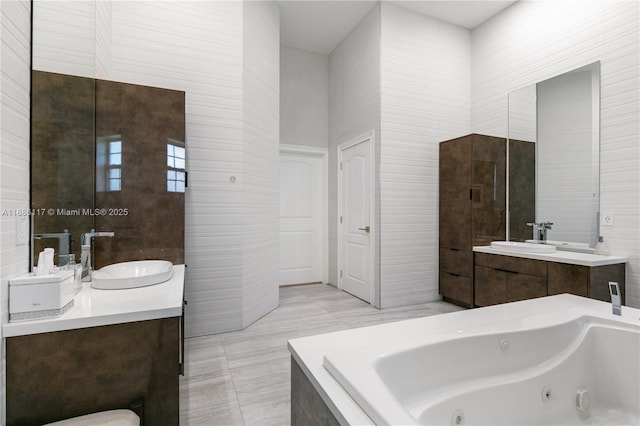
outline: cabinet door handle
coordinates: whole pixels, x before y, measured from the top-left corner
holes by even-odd
[[[497,268],[493,268],[497,271],[509,273],[519,274],[519,272],[517,272],[509,270]]]
[[[454,273],[449,273],[451,272],[447,273],[453,276],[459,277],[461,275]]]

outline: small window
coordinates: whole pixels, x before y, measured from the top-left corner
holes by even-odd
[[[167,192],[185,192],[186,172],[186,163],[185,148],[181,142],[171,140],[171,143],[167,143]]]
[[[99,192],[112,191],[122,191],[122,139],[121,135],[110,135],[112,136],[98,137],[96,148],[96,190]]]
[[[122,156],[122,142],[118,140],[109,142],[108,178],[108,191],[121,191],[121,178]]]

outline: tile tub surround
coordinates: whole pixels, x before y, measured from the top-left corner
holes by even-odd
[[[378,349],[384,347],[391,352],[401,341],[410,342],[417,340],[432,338],[434,333],[453,333],[466,327],[493,324],[511,319],[520,320],[528,324],[529,318],[542,314],[573,316],[587,315],[605,318],[611,317],[611,304],[571,295],[558,295],[539,299],[524,301],[453,313],[443,316],[434,316],[375,326],[291,340],[289,346],[292,356],[322,396],[324,402],[339,421],[346,424],[374,424],[350,396],[325,368],[323,364],[325,354],[341,352],[355,351],[369,345],[375,345]],[[624,307],[622,320],[631,324],[636,324],[640,313],[637,309]]]
[[[294,338],[443,313],[463,309],[445,302],[434,302],[414,306],[379,310],[352,296],[329,285],[320,284],[297,287],[280,288],[280,307],[242,331],[186,339],[186,357],[185,376],[181,378],[180,398],[181,416],[181,425],[200,425],[204,426],[221,425],[285,425],[290,423],[290,354],[287,349],[287,341]]]

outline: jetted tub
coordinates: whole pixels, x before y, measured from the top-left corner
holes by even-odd
[[[395,341],[366,345],[354,350],[330,352],[324,355],[324,367],[346,391],[375,424],[476,425],[640,425],[640,320],[636,316],[631,320],[610,315],[598,316],[586,315],[579,308],[490,323],[412,339],[400,338]]]

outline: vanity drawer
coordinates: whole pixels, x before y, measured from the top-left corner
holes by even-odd
[[[440,248],[439,253],[440,270],[459,275],[468,277],[472,277],[473,271],[473,251],[444,248]]]
[[[547,280],[543,277],[518,273],[506,273],[507,280],[506,293],[506,301],[511,302],[547,296]]]
[[[528,274],[547,278],[547,262],[541,260],[537,260],[513,257],[504,255],[497,255],[482,253],[475,253],[475,264],[504,271]]]
[[[566,293],[587,297],[588,296],[589,276],[589,268],[585,266],[550,262],[548,265],[548,294],[551,295]]]
[[[472,280],[471,278],[442,271],[440,271],[439,278],[439,293],[445,298],[458,302],[467,307],[472,307],[472,299],[473,295]]]

